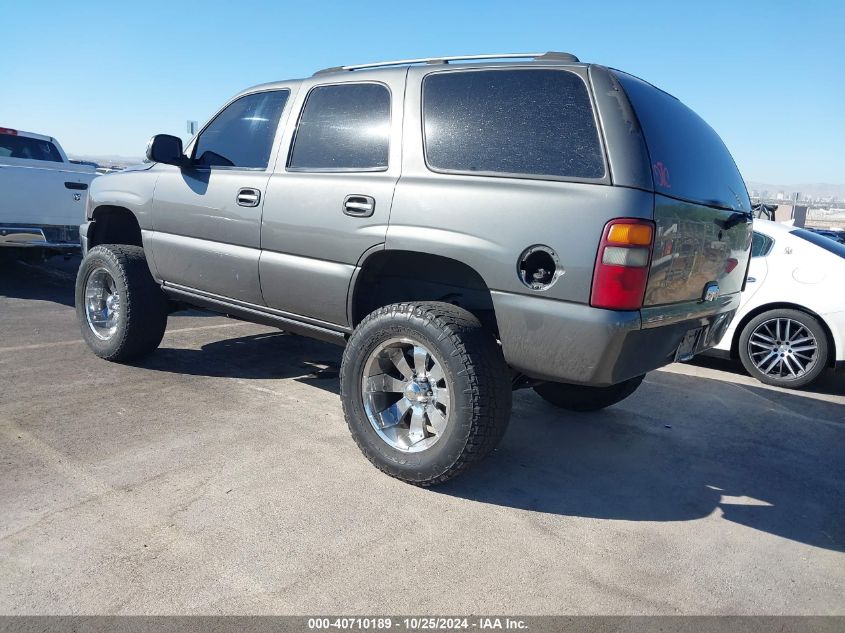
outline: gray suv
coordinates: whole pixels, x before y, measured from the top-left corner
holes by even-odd
[[[169,312],[192,306],[345,345],[340,378],[343,409],[352,435],[364,454],[383,472],[420,486],[444,482],[490,452],[506,431],[514,388],[532,388],[551,404],[568,410],[592,411],[617,403],[638,388],[646,372],[709,348],[721,337],[737,308],[749,257],[751,221],[749,195],[733,160],[715,131],[676,98],[633,76],[560,53],[409,60],[325,69],[306,79],[267,83],[244,91],[226,104],[185,148],[176,136],[155,135],[147,147],[149,164],[94,180],[81,233],[85,257],[77,277],[76,305],[83,335],[94,354],[121,362],[153,352],[161,341]]]

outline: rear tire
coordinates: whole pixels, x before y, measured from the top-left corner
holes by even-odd
[[[597,411],[613,405],[623,400],[635,392],[645,378],[645,374],[608,387],[595,387],[549,382],[539,385],[533,388],[544,400],[557,407],[572,411],[581,412]]]
[[[512,392],[509,372],[497,342],[472,313],[453,305],[437,302],[395,304],[378,309],[366,317],[354,331],[345,350],[341,367],[341,396],[344,414],[352,436],[365,456],[380,470],[403,481],[421,486],[440,484],[457,475],[490,453],[504,436],[511,410]]]
[[[826,332],[818,320],[805,312],[792,309],[777,309],[762,313],[747,323],[741,332],[738,345],[739,357],[748,374],[765,384],[793,389],[806,386],[816,380],[830,363],[829,348]]]
[[[125,361],[141,357],[155,350],[161,342],[167,324],[168,302],[160,287],[151,276],[142,247],[127,245],[102,245],[90,249],[79,267],[75,290],[76,310],[83,337],[91,350],[98,356],[109,361]]]

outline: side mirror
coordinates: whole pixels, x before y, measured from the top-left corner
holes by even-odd
[[[152,137],[148,143],[146,150],[146,156],[149,161],[167,164],[182,167],[186,166],[188,161],[183,152],[183,148],[181,139],[175,136],[164,134],[159,134]]]

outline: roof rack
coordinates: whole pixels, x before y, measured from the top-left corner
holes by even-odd
[[[578,58],[571,53],[550,51],[542,53],[515,53],[455,56],[409,59],[355,65],[339,66],[327,68],[318,71],[313,74],[318,75],[343,71],[351,71],[384,67],[399,66],[418,64],[447,64],[453,61],[510,59],[530,59],[536,61],[548,61],[579,62]]]

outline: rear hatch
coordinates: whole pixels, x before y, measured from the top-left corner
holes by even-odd
[[[750,253],[751,227],[751,205],[744,182],[729,152],[716,132],[696,114],[674,97],[635,77],[616,71],[616,75],[625,91],[637,116],[648,148],[655,194],[654,218],[656,225],[655,241],[644,306],[652,306],[702,300],[707,289],[717,282],[720,296],[735,293],[742,289]]]

